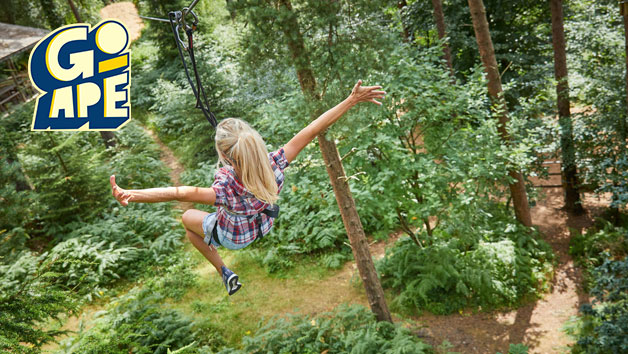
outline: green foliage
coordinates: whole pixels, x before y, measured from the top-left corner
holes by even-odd
[[[520,343],[518,344],[509,344],[509,349],[507,353],[508,354],[528,354],[528,352],[529,348],[525,345]],[[498,352],[497,354],[502,354]]]
[[[610,222],[602,219],[598,219],[595,226],[590,228],[583,234],[577,234],[571,238],[569,252],[575,259],[577,264],[585,270],[585,276],[588,282],[592,281],[591,274],[595,268],[601,265],[609,256],[613,259],[620,259],[624,257],[628,254],[628,229],[614,226]]]
[[[95,326],[87,331],[79,332],[78,336],[64,343],[66,353],[126,353],[130,352],[141,353],[166,353],[168,348],[175,349],[186,346],[193,342],[197,333],[194,329],[194,322],[179,312],[161,307],[160,304],[165,298],[158,293],[134,289],[123,296],[113,300],[108,308],[95,322]]]
[[[134,111],[140,119],[157,131],[160,138],[167,143],[177,141],[172,147],[181,157],[183,163],[189,165],[215,158],[213,130],[200,110],[196,108],[196,101],[185,75],[183,65],[177,57],[168,62],[163,62],[163,50],[155,51],[157,42],[141,39],[132,54],[132,61],[135,73],[139,72],[132,88],[132,96],[137,98],[134,102]],[[239,116],[242,112],[237,105],[233,105],[235,84],[239,79],[228,56],[216,51],[217,44],[209,39],[207,35],[198,34],[195,53],[199,74],[213,113],[218,117]],[[174,42],[169,44],[174,47]]]
[[[78,308],[78,303],[63,281],[59,273],[54,272],[53,267],[59,260],[38,261],[37,257],[25,251],[15,264],[6,265],[0,262],[0,327],[0,351],[15,353],[37,353],[41,351],[41,346],[54,340],[56,336],[66,333],[67,331],[46,328],[45,324],[50,318],[58,319],[61,314],[71,313]]]
[[[118,135],[119,143],[114,151],[106,151],[96,135],[76,134],[58,134],[54,137],[43,134],[30,134],[25,140],[27,146],[17,150],[16,161],[23,161],[24,171],[36,189],[14,192],[15,184],[5,187],[17,203],[30,203],[30,207],[22,206],[31,212],[19,217],[10,218],[19,208],[19,204],[7,208],[7,218],[3,218],[0,252],[9,262],[26,247],[26,242],[33,235],[48,241],[49,252],[41,255],[42,259],[63,259],[52,266],[69,287],[78,287],[90,294],[97,290],[97,286],[110,283],[113,279],[140,273],[141,267],[150,261],[158,262],[179,245],[179,224],[173,219],[166,205],[136,205],[120,210],[109,193],[108,178],[110,172],[126,176],[118,181],[130,187],[142,187],[148,185],[165,184],[169,179],[159,159],[159,153],[137,126],[130,124]],[[14,162],[2,176],[8,180],[20,172],[18,163]],[[106,163],[107,153],[116,154]],[[63,143],[55,142],[56,137],[64,137]],[[23,143],[16,141],[13,146]]]
[[[61,26],[78,22],[75,18],[67,0],[41,0],[24,2],[15,0],[1,0],[0,5],[5,10],[0,15],[0,22],[53,30]],[[89,23],[93,25],[100,21],[99,10],[104,6],[105,2],[101,0],[73,0],[75,5],[81,18],[82,22]]]
[[[430,346],[422,342],[406,328],[386,322],[376,322],[373,314],[367,309],[361,306],[348,306],[344,305],[331,312],[322,314],[315,318],[291,315],[287,319],[279,318],[272,320],[265,324],[251,337],[243,338],[243,349],[224,349],[219,353],[319,353],[328,351],[332,353],[430,353]]]
[[[628,343],[625,334],[628,329],[628,257],[628,232],[625,227],[616,227],[610,222],[603,219],[598,219],[593,227],[589,228],[585,234],[572,237],[570,251],[578,265],[584,268],[586,283],[589,293],[596,298],[592,303],[581,306],[580,311],[580,316],[569,329],[572,335],[577,339],[577,343],[574,347],[573,353],[616,353],[628,350]]]
[[[515,108],[521,98],[534,96],[542,87],[547,78],[553,76],[550,10],[547,2],[531,0],[483,0],[489,25],[497,62],[505,88],[505,95],[511,109]],[[451,48],[453,65],[458,78],[464,81],[468,80],[467,74],[480,63],[480,59],[467,1],[463,0],[442,0],[448,41]],[[421,1],[409,0],[408,5],[401,12],[400,21],[409,32],[413,44],[422,47],[436,47],[440,44],[434,22],[432,6]],[[465,26],[460,26],[461,23],[470,24]],[[401,33],[401,27],[397,30]]]
[[[550,247],[535,234],[525,229],[499,207],[494,206],[479,212],[487,214],[474,222],[472,228],[464,227],[465,224],[448,221],[428,239],[424,232],[419,235],[426,245],[422,247],[409,238],[400,239],[387,253],[386,257],[378,264],[383,286],[395,289],[398,293],[392,304],[402,311],[416,312],[423,309],[439,314],[447,314],[467,307],[482,308],[497,308],[515,305],[525,298],[534,295],[541,290],[552,267],[553,254]]]
[[[573,17],[566,25],[567,33],[573,33],[574,40],[569,43],[569,67],[574,69],[575,90],[581,105],[587,108],[577,115],[574,124],[574,138],[576,143],[577,161],[581,177],[585,183],[599,193],[612,192],[611,208],[620,208],[628,204],[628,152],[625,145],[628,130],[626,119],[625,60],[624,30],[621,17],[618,12],[616,2],[612,1],[581,1],[572,5]]]
[[[619,353],[628,351],[628,336],[625,335],[628,330],[628,257],[621,260],[607,259],[599,266],[593,270],[594,285],[590,292],[595,298],[592,304],[586,304],[581,307],[581,322],[576,333],[578,340],[573,349],[573,353]]]
[[[181,245],[181,233],[180,224],[167,212],[149,205],[133,205],[126,208],[114,208],[112,212],[104,215],[102,220],[89,224],[84,224],[64,237],[68,238],[54,246],[48,253],[48,257],[63,259],[65,261],[57,263],[54,270],[64,275],[60,276],[68,286],[76,287],[90,299],[102,286],[109,285],[117,279],[124,277],[132,279],[144,273],[149,266],[160,264]]]
[[[141,288],[133,288],[128,293],[112,299],[105,310],[100,313],[92,328],[80,331],[76,336],[62,342],[64,353],[126,353],[130,351],[140,353],[165,353],[171,349],[189,353],[196,353],[200,350],[214,350],[224,345],[224,340],[217,325],[205,321],[196,321],[176,310],[171,309],[164,305],[167,300],[179,300],[193,286],[197,285],[197,277],[190,270],[191,265],[189,256],[179,252],[164,260],[164,264],[170,264],[155,272]]]

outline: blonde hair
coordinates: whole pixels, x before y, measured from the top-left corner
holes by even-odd
[[[274,173],[269,160],[267,148],[260,134],[248,124],[244,121],[236,118],[228,118],[223,120],[217,125],[215,139],[216,146],[219,156],[219,163],[233,166],[239,173],[245,188],[250,192],[258,199],[266,203],[273,204],[278,200],[278,188]]]

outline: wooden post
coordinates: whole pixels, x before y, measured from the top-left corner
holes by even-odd
[[[20,83],[16,74],[17,70],[17,69],[14,64],[13,61],[12,57],[9,57],[8,64],[9,62],[9,69],[13,80],[16,86],[16,89],[19,93],[21,97],[23,102],[27,102],[27,98],[23,92]]]

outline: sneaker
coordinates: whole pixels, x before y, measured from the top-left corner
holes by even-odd
[[[235,293],[240,289],[242,285],[238,280],[239,279],[238,275],[234,273],[230,270],[224,266],[222,266],[221,271],[222,269],[222,274],[223,282],[229,295],[233,295]]]

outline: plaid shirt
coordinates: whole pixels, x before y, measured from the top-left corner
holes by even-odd
[[[221,167],[216,173],[212,187],[216,195],[217,223],[225,237],[237,244],[247,243],[257,238],[258,229],[255,215],[259,213],[271,205],[255,198],[244,186],[239,180],[232,166]],[[278,193],[282,189],[284,181],[284,169],[289,165],[283,148],[268,154],[278,187]],[[264,235],[269,232],[273,224],[273,219],[264,214],[260,214],[262,222],[261,228]]]

